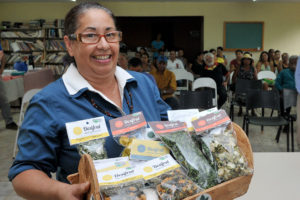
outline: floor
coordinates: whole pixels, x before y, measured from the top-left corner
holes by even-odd
[[[13,160],[12,158],[14,142],[15,142],[16,131],[9,130],[5,129],[4,121],[0,118],[0,147],[1,151],[0,158],[0,200],[19,200],[23,198],[18,197],[14,191],[11,184],[8,180],[7,176],[9,168],[11,165]],[[262,134],[259,127],[255,126],[249,126],[249,138],[252,148],[254,152],[286,152],[286,134],[282,133],[279,143],[276,143],[275,139],[277,128],[269,127],[265,127]],[[235,115],[234,122],[241,126],[242,126],[242,117],[237,117],[238,108],[235,108]],[[19,109],[15,108],[12,109],[13,117],[17,123]],[[228,103],[224,108],[229,114],[229,108]],[[295,151],[300,151],[300,147],[295,144]],[[259,112],[256,113],[259,114]]]

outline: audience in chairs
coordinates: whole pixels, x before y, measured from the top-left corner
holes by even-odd
[[[268,55],[268,52],[264,51],[262,51],[260,55],[259,60],[256,65],[257,73],[259,73],[261,71],[270,71],[274,72],[274,68],[272,64],[269,59],[269,54],[273,55],[272,54],[272,50]],[[263,88],[264,90],[268,90],[269,86],[273,86],[275,82],[270,80],[263,80]]]
[[[175,74],[167,69],[166,68],[168,59],[164,56],[159,56],[157,59],[157,70],[151,72],[155,79],[159,90],[160,90],[161,96],[166,103],[173,109],[178,109],[179,107],[179,103],[176,97],[173,96],[177,88]]]
[[[200,74],[203,77],[209,77],[215,80],[217,86],[218,102],[218,108],[220,109],[227,99],[227,93],[226,88],[229,78],[229,73],[225,66],[222,64],[215,62],[214,57],[215,56],[211,53],[208,53],[204,55],[204,59],[205,65],[203,69]],[[225,82],[223,78],[223,77],[225,77]]]
[[[276,79],[275,84],[276,89],[278,89],[280,93],[280,105],[281,113],[285,116],[289,114],[290,112],[290,108],[286,110],[284,110],[283,101],[283,97],[282,93],[284,88],[288,89],[292,89],[294,90],[296,89],[295,84],[295,73],[297,62],[298,57],[296,56],[291,56],[289,59],[289,68],[287,69],[282,70],[278,75]],[[287,132],[289,127],[287,126],[285,126],[283,131],[286,132]]]
[[[177,58],[176,57],[176,52],[174,49],[170,51],[170,55],[168,60],[167,62],[167,66],[166,66],[168,70],[183,69],[185,69],[183,64],[181,60]]]
[[[254,61],[251,54],[249,52],[245,52],[241,60],[241,65],[237,67],[235,71],[234,72],[232,79],[232,81],[235,85],[237,79],[253,80],[257,80],[257,72],[255,68],[253,65]],[[246,102],[245,96],[236,97],[236,99],[244,103]],[[241,116],[242,114],[242,106],[240,106],[238,114],[238,116]]]

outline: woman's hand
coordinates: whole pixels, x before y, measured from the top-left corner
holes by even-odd
[[[89,182],[85,182],[85,183],[69,185],[66,185],[60,192],[60,196],[59,194],[60,200],[83,200],[83,198],[87,192],[88,192],[90,187],[90,183]]]

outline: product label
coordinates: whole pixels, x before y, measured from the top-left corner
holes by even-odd
[[[112,131],[112,135],[115,136],[132,131],[136,130],[143,127],[147,125],[146,122],[146,121],[142,112],[138,112],[130,115],[128,115],[114,119],[113,119],[109,121],[111,130]]]
[[[199,133],[203,132],[210,129],[228,122],[230,119],[226,112],[223,110],[218,110],[218,111],[206,115],[201,117],[196,120],[192,121],[192,125],[193,125],[196,132]]]
[[[192,131],[193,129],[193,127],[191,123],[191,116],[197,115],[199,112],[199,110],[197,109],[185,109],[183,110],[168,110],[167,112],[168,116],[168,120],[171,121],[178,121],[185,122],[187,126],[189,131]]]
[[[124,168],[118,169],[102,172],[97,172],[98,182],[99,182],[99,186],[108,185],[116,185],[118,184],[136,180],[144,178],[143,177],[141,171],[141,169],[137,167],[128,167]]]
[[[180,167],[180,165],[174,160],[170,154],[168,154],[154,159],[147,162],[142,166],[144,178],[146,180],[148,180],[154,177],[158,176],[162,174]]]
[[[101,172],[118,169],[128,167],[130,167],[129,158],[127,157],[118,157],[116,158],[105,159],[99,160],[95,160],[93,161],[95,168],[97,172]]]
[[[185,122],[189,131],[193,131],[194,129],[193,124],[192,126],[192,121],[197,119],[202,116],[206,115],[213,112],[217,111],[217,108],[215,107],[210,109],[209,109],[199,112],[199,110],[197,109],[193,109],[175,110],[171,110],[167,111],[169,121],[178,121]]]
[[[72,122],[66,123],[66,127],[70,145],[72,145],[92,140],[102,138],[109,136],[109,135],[105,121],[104,117],[98,117],[94,118],[89,119]]]
[[[156,134],[161,134],[170,132],[179,131],[187,129],[186,123],[178,121],[174,122],[168,121],[157,121],[155,122],[150,122],[148,123],[151,127],[155,133]]]
[[[159,141],[143,140],[137,139],[133,139],[131,146],[130,145],[131,150],[130,155],[130,159],[141,160],[151,160],[151,159],[159,157],[169,153],[169,149],[165,147],[163,143]]]

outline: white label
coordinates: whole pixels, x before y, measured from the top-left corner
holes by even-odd
[[[163,156],[162,156],[149,161],[143,164],[142,169],[143,175],[145,180],[148,180],[154,177],[158,176],[162,174],[180,167],[180,165],[174,160],[170,154],[168,154]]]
[[[72,122],[66,123],[66,127],[69,140],[70,144],[72,145],[92,140],[109,136],[109,135],[105,121],[104,117],[98,117],[94,118],[89,119]]]

